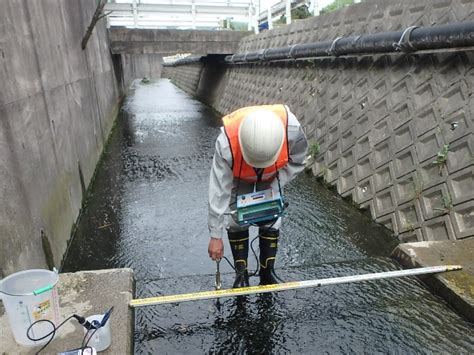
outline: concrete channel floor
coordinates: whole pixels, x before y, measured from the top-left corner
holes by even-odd
[[[391,255],[405,268],[436,266],[439,265],[460,265],[464,268],[462,270],[436,274],[420,276],[420,278],[432,289],[434,293],[442,297],[460,314],[470,322],[474,322],[474,238],[449,241],[429,241],[400,244]]]
[[[65,319],[74,313],[86,317],[96,314],[102,314],[113,305],[114,309],[109,319],[112,339],[111,346],[99,354],[128,354],[133,352],[133,315],[132,310],[129,306],[129,301],[133,298],[134,288],[133,270],[127,269],[114,269],[60,274],[58,290],[61,320]],[[76,348],[81,346],[84,334],[83,327],[74,319],[72,319],[58,330],[55,337],[42,354],[57,354],[58,352]],[[2,305],[0,309],[0,354],[35,354],[41,347],[24,347],[17,344],[14,339],[8,322],[8,318]]]

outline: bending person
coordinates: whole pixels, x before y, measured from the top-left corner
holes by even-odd
[[[222,238],[225,228],[228,236],[233,257],[236,274],[233,288],[249,286],[247,264],[249,245],[249,226],[238,224],[235,213],[237,196],[257,191],[262,191],[270,188],[277,192],[303,170],[308,143],[299,122],[286,105],[267,105],[241,108],[224,117],[221,132],[216,141],[215,151],[210,174],[209,189],[209,210],[208,223],[211,237],[208,248],[209,255],[214,261],[223,258],[224,248]],[[260,268],[260,285],[279,283],[274,271],[281,218],[258,223],[259,230]]]

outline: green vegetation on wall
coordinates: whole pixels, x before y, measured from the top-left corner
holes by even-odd
[[[304,19],[312,16],[307,6],[303,5],[304,6],[301,6],[291,10],[291,17],[293,20]],[[282,15],[278,20],[273,23],[278,24],[286,24],[286,16]]]
[[[323,14],[335,11],[349,5],[354,4],[354,0],[335,0],[335,1],[323,8],[320,12],[322,14]]]

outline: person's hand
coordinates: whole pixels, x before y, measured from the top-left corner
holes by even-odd
[[[213,260],[218,260],[222,259],[224,251],[224,247],[222,239],[214,238],[211,237],[208,248],[209,257]]]

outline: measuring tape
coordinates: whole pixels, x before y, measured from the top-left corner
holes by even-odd
[[[213,299],[238,296],[281,291],[288,290],[316,287],[354,282],[391,278],[406,276],[414,276],[424,274],[437,273],[449,271],[461,270],[463,266],[457,265],[450,265],[446,266],[436,266],[403,270],[339,277],[315,280],[299,281],[268,285],[253,286],[247,287],[228,289],[198,292],[138,299],[131,300],[129,305],[132,307],[138,307],[162,304],[176,303],[199,300]]]

